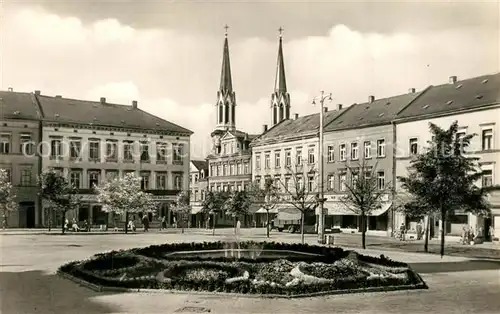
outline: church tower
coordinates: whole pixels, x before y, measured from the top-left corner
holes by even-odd
[[[283,30],[280,26],[279,33],[279,44],[277,62],[275,82],[274,91],[271,97],[271,126],[275,125],[283,120],[290,118],[290,96],[287,92],[284,62],[282,44],[282,32]]]
[[[215,130],[236,130],[235,121],[236,100],[232,85],[231,69],[230,64],[229,51],[227,33],[228,26],[226,24],[225,29],[225,35],[223,49],[222,68],[221,72],[220,87],[217,93],[216,112],[216,126]]]

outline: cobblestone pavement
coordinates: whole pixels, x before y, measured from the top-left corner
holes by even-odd
[[[97,293],[54,275],[56,268],[67,261],[86,258],[98,252],[157,244],[168,242],[225,240],[229,237],[230,231],[219,231],[216,237],[197,233],[177,234],[156,232],[132,234],[83,235],[7,234],[0,235],[0,314],[41,313],[191,313],[207,311],[214,313],[387,313],[496,313],[500,307],[500,266],[498,262],[447,256],[442,259],[437,255],[375,249],[358,250],[364,254],[385,255],[392,259],[408,262],[420,273],[429,286],[428,290],[354,294],[301,299],[263,299],[183,295],[132,293]],[[270,241],[297,242],[301,238],[297,235],[280,234],[274,233]],[[243,234],[242,239],[266,240],[263,234]],[[315,243],[315,236],[307,236],[307,243]]]

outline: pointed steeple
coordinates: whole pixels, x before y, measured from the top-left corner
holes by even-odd
[[[232,84],[231,71],[229,54],[229,50],[227,34],[227,29],[229,28],[226,24],[225,29],[226,29],[225,34],[223,50],[222,67],[221,73],[220,90],[222,92],[232,92]]]
[[[290,119],[290,96],[287,92],[283,52],[282,43],[282,36],[283,28],[279,27],[279,42],[276,72],[274,91],[271,97],[271,127],[278,123],[286,119]]]
[[[279,39],[279,46],[278,51],[277,64],[275,82],[275,92],[282,92],[286,93],[287,89],[286,84],[285,71],[283,54],[282,41],[282,32],[283,30],[280,26],[279,31],[280,32]]]

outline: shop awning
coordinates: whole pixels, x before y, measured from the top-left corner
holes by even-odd
[[[341,202],[327,202],[324,207],[327,211],[327,215],[333,216],[352,215],[356,216],[360,214],[356,211],[351,210],[348,206]],[[384,213],[392,206],[392,202],[385,202],[383,203],[382,203],[381,207],[375,210],[371,211],[368,215],[369,216],[378,216]]]
[[[263,207],[261,207],[255,212],[258,214],[267,214],[266,208],[265,210]],[[277,214],[279,212],[278,207],[278,206],[275,207],[269,210],[269,213],[272,214]]]
[[[193,215],[197,214],[202,211],[202,206],[192,206],[191,210],[191,214]]]

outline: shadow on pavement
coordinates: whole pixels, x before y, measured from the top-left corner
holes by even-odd
[[[0,288],[1,298],[0,313],[5,314],[38,313],[112,313],[120,312],[119,308],[115,308],[96,302],[90,298],[106,295],[103,293],[98,293],[77,285],[54,274],[46,274],[37,270],[38,271],[14,272],[0,272]]]
[[[459,272],[481,270],[493,270],[500,269],[500,262],[495,261],[475,260],[469,260],[471,261],[449,262],[439,262],[417,263],[410,263],[411,268],[418,273],[423,274],[438,273],[455,272]]]

